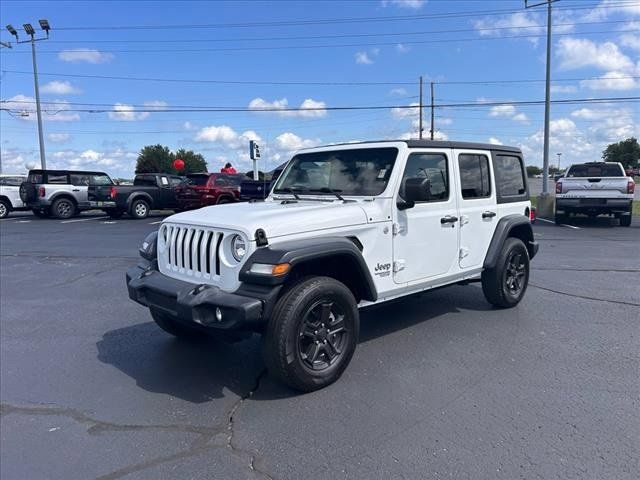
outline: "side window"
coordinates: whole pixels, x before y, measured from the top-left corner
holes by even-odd
[[[67,175],[63,174],[62,175],[49,173],[48,175],[47,173],[47,179],[46,183],[51,184],[67,184]]]
[[[459,154],[458,161],[460,173],[461,190],[462,198],[465,199],[485,198],[491,196],[491,186],[489,164],[489,160],[487,156],[478,154]]]
[[[39,183],[43,183],[43,174],[39,173],[30,173],[28,177],[28,182],[37,184]]]
[[[70,177],[70,181],[72,185],[77,186],[88,186],[90,183],[90,176],[86,174],[71,174]]]
[[[498,190],[501,196],[505,197],[522,195],[526,193],[525,178],[523,163],[519,157],[507,155],[497,155],[495,165],[498,172],[497,178]]]
[[[407,161],[400,188],[399,196],[404,197],[404,187],[406,179],[411,178],[426,178],[430,180],[432,198],[431,202],[448,200],[449,196],[449,174],[447,162],[447,158],[444,154],[436,153],[415,153],[410,155]]]
[[[183,183],[183,179],[179,177],[170,177],[170,185],[173,187],[175,187]]]
[[[214,184],[217,186],[225,186],[229,185],[228,180],[224,177],[217,177]]]

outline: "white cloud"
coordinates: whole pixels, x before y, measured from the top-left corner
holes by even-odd
[[[398,43],[395,47],[396,51],[399,53],[406,53],[410,51],[411,49],[412,48],[408,45],[402,44],[403,43]]]
[[[365,65],[369,65],[374,63],[372,59],[368,56],[367,52],[357,52],[354,56],[355,60],[357,64]]]
[[[304,100],[298,108],[302,110],[285,110],[289,107],[287,98],[278,99],[271,102],[258,97],[250,101],[248,109],[258,111],[267,109],[271,111],[267,113],[274,113],[280,116],[285,117],[317,118],[326,116],[327,112],[326,107],[326,103],[321,101],[317,101],[310,98]]]
[[[474,27],[480,36],[484,36],[497,37],[505,35],[513,36],[514,35],[542,35],[546,30],[536,13],[528,12],[518,12],[503,16],[497,19],[494,17],[487,17],[473,22]],[[535,37],[526,38],[536,46],[540,38]]]
[[[592,21],[598,21],[603,20],[615,14],[620,14],[632,17],[636,16],[640,16],[640,4],[632,2],[626,4],[622,3],[618,0],[602,0],[597,6],[597,7],[587,13],[581,20]]]
[[[395,107],[391,109],[391,115],[396,119],[412,118],[419,115],[419,103],[417,102],[410,103],[410,108],[401,108]]]
[[[587,39],[581,39],[568,37],[560,39],[556,51],[556,57],[560,60],[559,68],[565,70],[570,70],[588,67],[598,68],[604,70],[630,70],[634,68],[633,62],[624,54],[620,50],[618,46],[614,43],[609,41],[599,44]]]
[[[159,111],[166,109],[168,105],[166,102],[158,100],[144,102],[142,109],[143,111],[139,111],[139,109],[129,104],[119,103],[114,104],[113,109],[115,111],[108,112],[108,116],[111,120],[122,121],[138,121],[143,120],[149,117],[150,112],[143,110]]]
[[[29,121],[35,121],[37,118],[35,98],[19,94],[1,103],[2,107],[14,112],[14,116],[22,120]],[[70,112],[71,107],[68,101],[64,100],[55,100],[51,102],[41,102],[42,117],[44,121],[75,121],[80,119],[80,115],[76,112]]]
[[[503,145],[503,143],[498,139],[494,137],[490,137],[488,141],[490,144],[497,145]]]
[[[578,90],[576,86],[572,85],[551,85],[551,93],[574,93]]]
[[[389,95],[394,96],[406,96],[408,93],[406,89],[404,88],[394,88],[390,90]]]
[[[620,36],[620,44],[625,47],[638,51],[640,51],[640,35],[636,35],[629,33],[627,33]],[[636,28],[640,29],[640,24]]]
[[[400,8],[410,9],[415,10],[421,9],[427,2],[427,0],[382,0],[381,3],[383,7],[392,6],[396,6]]]
[[[195,135],[195,140],[201,142],[209,142],[219,144],[227,148],[236,149],[247,147],[249,140],[260,142],[263,140],[255,131],[248,130],[240,134],[230,127],[226,125],[221,125],[219,126],[211,126],[203,128]]]
[[[499,105],[491,107],[489,114],[490,117],[499,117],[508,118],[520,123],[524,123],[525,124],[529,122],[528,117],[523,113],[519,113],[514,105],[506,104],[508,105]]]
[[[106,52],[102,52],[95,49],[85,49],[77,49],[63,50],[58,53],[58,58],[63,61],[68,62],[84,62],[94,64],[106,63],[111,61],[114,57],[113,54]]]
[[[58,143],[63,143],[67,142],[71,139],[71,135],[67,133],[50,133],[46,136],[51,142]]]
[[[46,94],[68,95],[69,94],[79,94],[83,92],[76,87],[72,85],[69,81],[52,81],[45,84],[40,88],[40,92]]]
[[[612,71],[606,73],[600,77],[580,81],[581,87],[592,90],[611,90],[622,91],[633,90],[640,87],[640,82],[627,73],[619,71]]]
[[[277,148],[286,152],[290,152],[306,148],[310,148],[316,146],[320,144],[320,140],[316,139],[304,139],[293,133],[289,132],[286,132],[276,137],[275,142]]]
[[[193,130],[197,127],[189,121],[185,121],[183,124],[183,129],[188,131]]]

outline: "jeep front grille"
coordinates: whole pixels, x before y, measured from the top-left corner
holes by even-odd
[[[166,269],[183,275],[209,279],[220,276],[220,251],[224,233],[198,227],[190,227],[174,225],[163,225],[160,231],[159,260]]]

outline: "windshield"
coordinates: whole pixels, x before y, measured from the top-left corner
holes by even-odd
[[[398,152],[397,148],[368,148],[364,149],[337,150],[300,154],[296,155],[289,163],[279,178],[274,189],[274,193],[293,193],[299,194],[312,193],[329,193],[336,192],[343,195],[362,196],[369,196],[378,195],[385,190]]]
[[[584,164],[571,166],[567,174],[567,177],[618,177],[625,176],[625,173],[618,164]]]

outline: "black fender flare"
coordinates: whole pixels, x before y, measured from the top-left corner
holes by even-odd
[[[61,191],[51,195],[51,197],[49,197],[49,201],[51,205],[57,200],[61,198],[65,198],[69,200],[73,203],[76,208],[78,208],[78,202],[74,196],[70,193],[66,191]]]
[[[128,212],[131,208],[132,203],[136,200],[141,199],[145,200],[149,205],[150,210],[153,206],[153,198],[147,192],[141,191],[135,191],[131,192],[127,198],[126,205],[126,209]]]
[[[538,243],[534,241],[533,230],[529,219],[526,215],[512,214],[501,218],[498,223],[495,230],[484,261],[483,267],[486,269],[494,268],[498,257],[507,238],[512,237],[521,239],[525,245],[528,251],[530,259],[534,257],[538,250]]]
[[[299,267],[309,262],[334,258],[339,258],[344,266],[355,272],[359,279],[358,286],[361,292],[362,300],[377,301],[377,291],[370,272],[359,248],[352,240],[344,237],[321,237],[316,238],[281,242],[257,249],[245,262],[239,274],[239,279],[244,283],[275,286],[284,284],[289,276]],[[289,263],[291,267],[287,275],[275,276],[253,273],[249,270],[254,263],[271,264]]]

